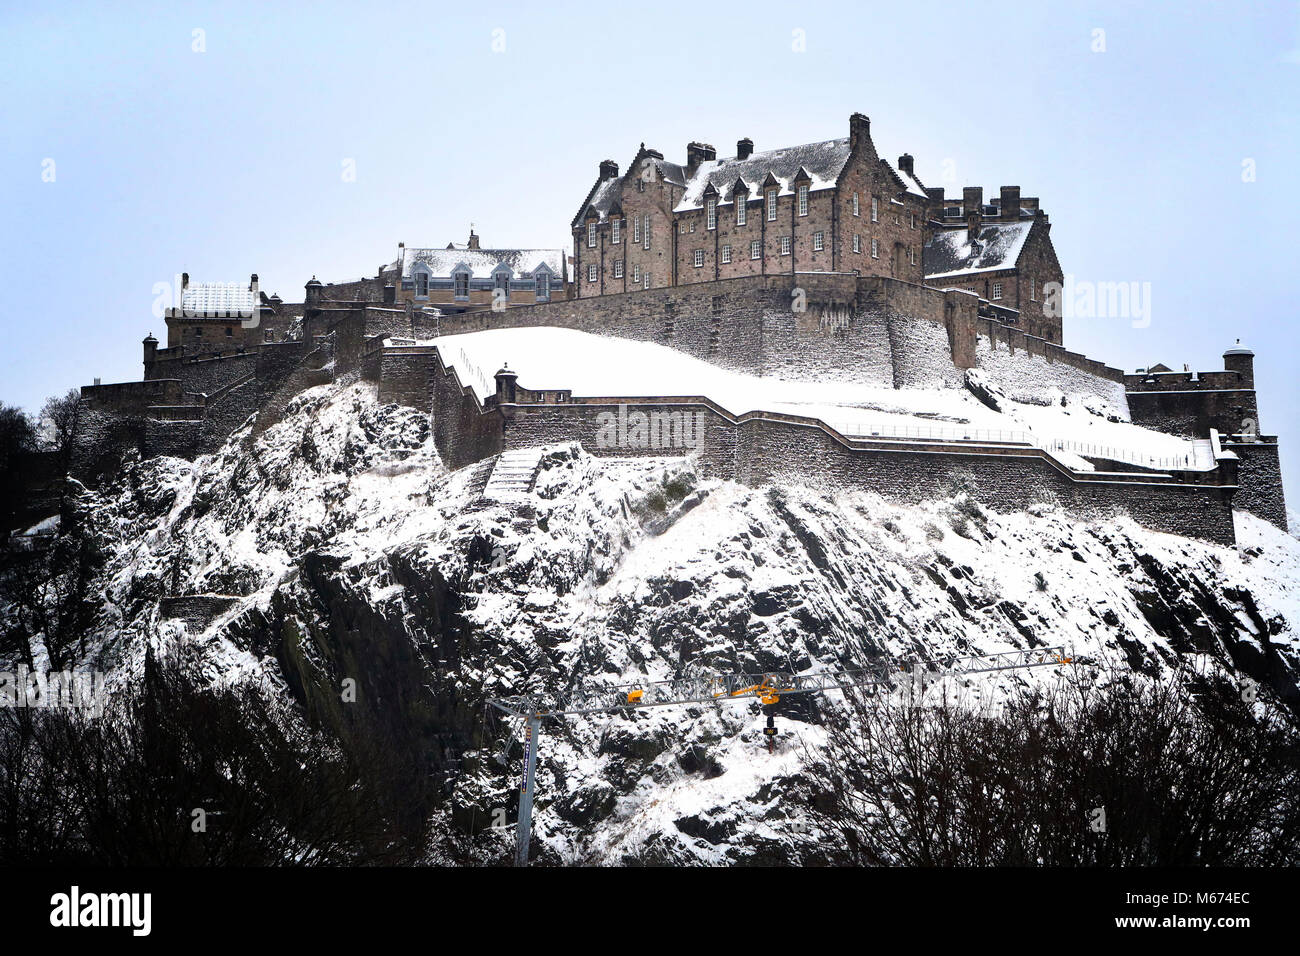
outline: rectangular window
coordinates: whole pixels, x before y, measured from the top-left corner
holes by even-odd
[[[917,228],[917,216],[914,212],[910,214],[910,224],[911,228]]]
[[[700,249],[695,250],[693,259],[694,263],[694,267],[699,268],[703,267],[704,263],[704,251]]]
[[[791,236],[782,236],[780,240],[780,249],[783,256],[791,254]]]
[[[767,221],[775,221],[777,213],[777,190],[773,189],[768,191],[767,196]]]
[[[415,293],[417,297],[423,298],[428,296],[429,282],[429,277],[427,273],[419,272],[415,276]]]
[[[644,222],[643,227],[643,247],[645,250],[649,250],[651,241],[650,232],[650,214],[646,213],[643,218]]]
[[[814,234],[813,241],[813,247],[814,251],[822,251],[824,243],[824,232],[819,231]]]
[[[233,327],[226,327],[224,331],[227,337],[233,337]]]
[[[687,234],[688,228],[687,222],[684,220],[680,222],[679,229],[679,233],[683,235]]]
[[[622,278],[624,269],[624,262],[621,258],[613,262],[613,274],[614,278]]]
[[[539,300],[547,300],[550,296],[550,275],[543,273],[536,276],[536,298]]]
[[[916,254],[914,246],[909,246],[909,260],[911,264],[916,264]]]
[[[809,188],[807,184],[801,184],[798,189],[798,216],[808,216],[808,192]]]
[[[759,240],[751,240],[751,260],[759,260],[761,256],[761,244]]]
[[[1000,282],[992,282],[991,297],[994,300],[1000,300],[1003,296],[1003,284]]]
[[[709,198],[706,208],[707,222],[706,226],[707,230],[712,230],[716,229],[717,222],[716,213],[716,206],[717,200],[714,198]]]
[[[746,212],[747,214],[746,201],[747,198],[745,194],[737,194],[735,197],[736,213],[736,225],[741,226],[746,225]]]
[[[633,218],[634,234],[633,239],[634,243],[641,243],[641,218],[637,216]]]
[[[611,225],[611,240],[612,244],[619,244],[621,237],[621,220],[617,219],[613,219]]]
[[[879,258],[879,246],[877,238],[871,238],[871,258]]]
[[[871,200],[871,222],[879,222],[879,201],[878,197],[873,196]]]
[[[597,281],[597,264],[589,264],[587,268],[588,276],[588,281],[593,283]]]
[[[728,244],[723,244],[721,251],[721,260],[723,264],[731,263],[732,259],[732,255],[731,246]]]
[[[852,249],[855,254],[861,254],[861,237],[855,234],[852,238]]]
[[[639,283],[641,280],[641,268],[639,263],[634,263],[633,270],[633,282]]]
[[[652,279],[651,274],[648,270],[644,275],[644,289],[650,289],[652,285]]]
[[[454,296],[457,298],[468,298],[469,292],[469,273],[457,273],[454,277]]]
[[[588,248],[594,248],[596,244],[597,227],[595,221],[588,223],[587,244]]]
[[[494,287],[497,289],[506,291],[508,294],[508,287],[509,277],[503,273],[499,273],[494,278]]]
[[[1028,283],[1030,301],[1037,301],[1036,294],[1036,285],[1032,282]]]
[[[856,192],[852,194],[852,215],[855,217],[860,217],[860,206],[858,194]]]
[[[693,220],[691,220],[689,229],[690,233],[694,233],[696,230],[696,222]]]

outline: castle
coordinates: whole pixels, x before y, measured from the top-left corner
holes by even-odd
[[[378,384],[379,397],[430,412],[438,451],[453,469],[538,444],[576,440],[598,455],[597,428],[617,408],[674,409],[697,416],[703,434],[695,452],[704,471],[746,482],[807,481],[913,497],[940,494],[957,476],[992,508],[1024,508],[1048,495],[1083,518],[1125,513],[1150,528],[1232,543],[1234,506],[1286,526],[1276,438],[1261,433],[1250,350],[1230,348],[1222,371],[1177,373],[1160,366],[1131,375],[1063,347],[1062,319],[1048,307],[1044,290],[1063,280],[1045,212],[1016,186],[1003,186],[989,204],[978,186],[965,188],[959,201],[921,183],[907,154],[894,165],[877,155],[866,116],[852,115],[847,138],[759,152],[742,139],[733,158],[718,159],[712,146],[691,142],[683,166],[642,145],[624,174],[607,159],[571,222],[572,260],[560,249],[483,249],[473,231],[468,244],[406,248],[371,278],[336,284],[307,281],[301,304],[266,296],[254,274],[248,284],[183,283],[178,303],[166,313],[167,345],[145,338],[143,381],[84,387],[71,467],[85,481],[110,471],[125,450],[190,457],[213,449],[251,416],[266,428],[301,389],[353,373]],[[505,369],[486,388],[430,340],[457,333],[548,325],[657,343],[725,368],[793,380],[832,380],[891,387],[975,387],[971,370],[1093,397],[1120,418],[1204,443],[1210,467],[1153,468],[1094,455],[1085,471],[1045,449],[1011,441],[967,437],[902,440],[846,435],[817,418],[765,412],[732,415],[707,396],[603,396],[534,388]]]

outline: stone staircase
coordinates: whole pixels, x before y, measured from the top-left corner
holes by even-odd
[[[540,462],[542,452],[540,448],[528,449],[504,452],[499,456],[483,491],[483,497],[499,501],[519,500],[531,492]]]

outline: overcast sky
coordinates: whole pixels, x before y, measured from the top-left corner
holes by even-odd
[[[626,165],[642,140],[681,162],[689,140],[712,142],[724,156],[746,135],[761,149],[845,136],[851,111],[865,112],[882,155],[914,154],[921,180],[946,187],[1015,185],[1041,199],[1064,270],[1081,282],[1130,282],[1149,292],[1149,314],[1066,319],[1066,346],[1127,370],[1156,363],[1214,370],[1237,337],[1255,349],[1262,430],[1280,434],[1291,505],[1300,505],[1296,325],[1297,229],[1290,206],[1300,164],[1300,7],[1295,3],[864,3],[659,3],[253,4],[7,3],[0,12],[0,125],[6,144],[0,155],[1,400],[31,407],[71,386],[140,378],[141,338],[165,331],[153,314],[155,286],[186,270],[197,282],[260,279],[263,290],[300,302],[305,281],[357,279],[396,257],[396,245],[464,242],[472,221],[486,246],[558,246],[603,157]]]

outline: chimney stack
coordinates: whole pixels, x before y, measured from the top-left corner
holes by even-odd
[[[908,154],[902,154],[898,160],[898,166],[900,170],[909,175],[914,175],[914,159],[912,155]]]
[[[864,114],[856,112],[850,115],[850,150],[856,150],[859,144],[870,140],[870,119]]]
[[[747,159],[753,153],[754,145],[752,140],[748,138],[743,138],[737,142],[737,159],[742,160]]]
[[[472,250],[479,250],[480,248],[479,238],[471,227],[468,243],[468,248]]]
[[[968,230],[968,241],[974,243],[978,238],[982,226],[983,204],[983,187],[963,187],[963,211],[966,219]]]
[[[1001,186],[1000,191],[1000,216],[1003,221],[1018,221],[1020,214],[1020,186]]]
[[[716,160],[716,151],[712,145],[696,142],[692,142],[687,144],[687,167],[689,171],[694,171],[702,162]]]
[[[599,165],[599,176],[601,180],[611,179],[618,176],[619,168],[617,163],[613,160],[605,159]]]

